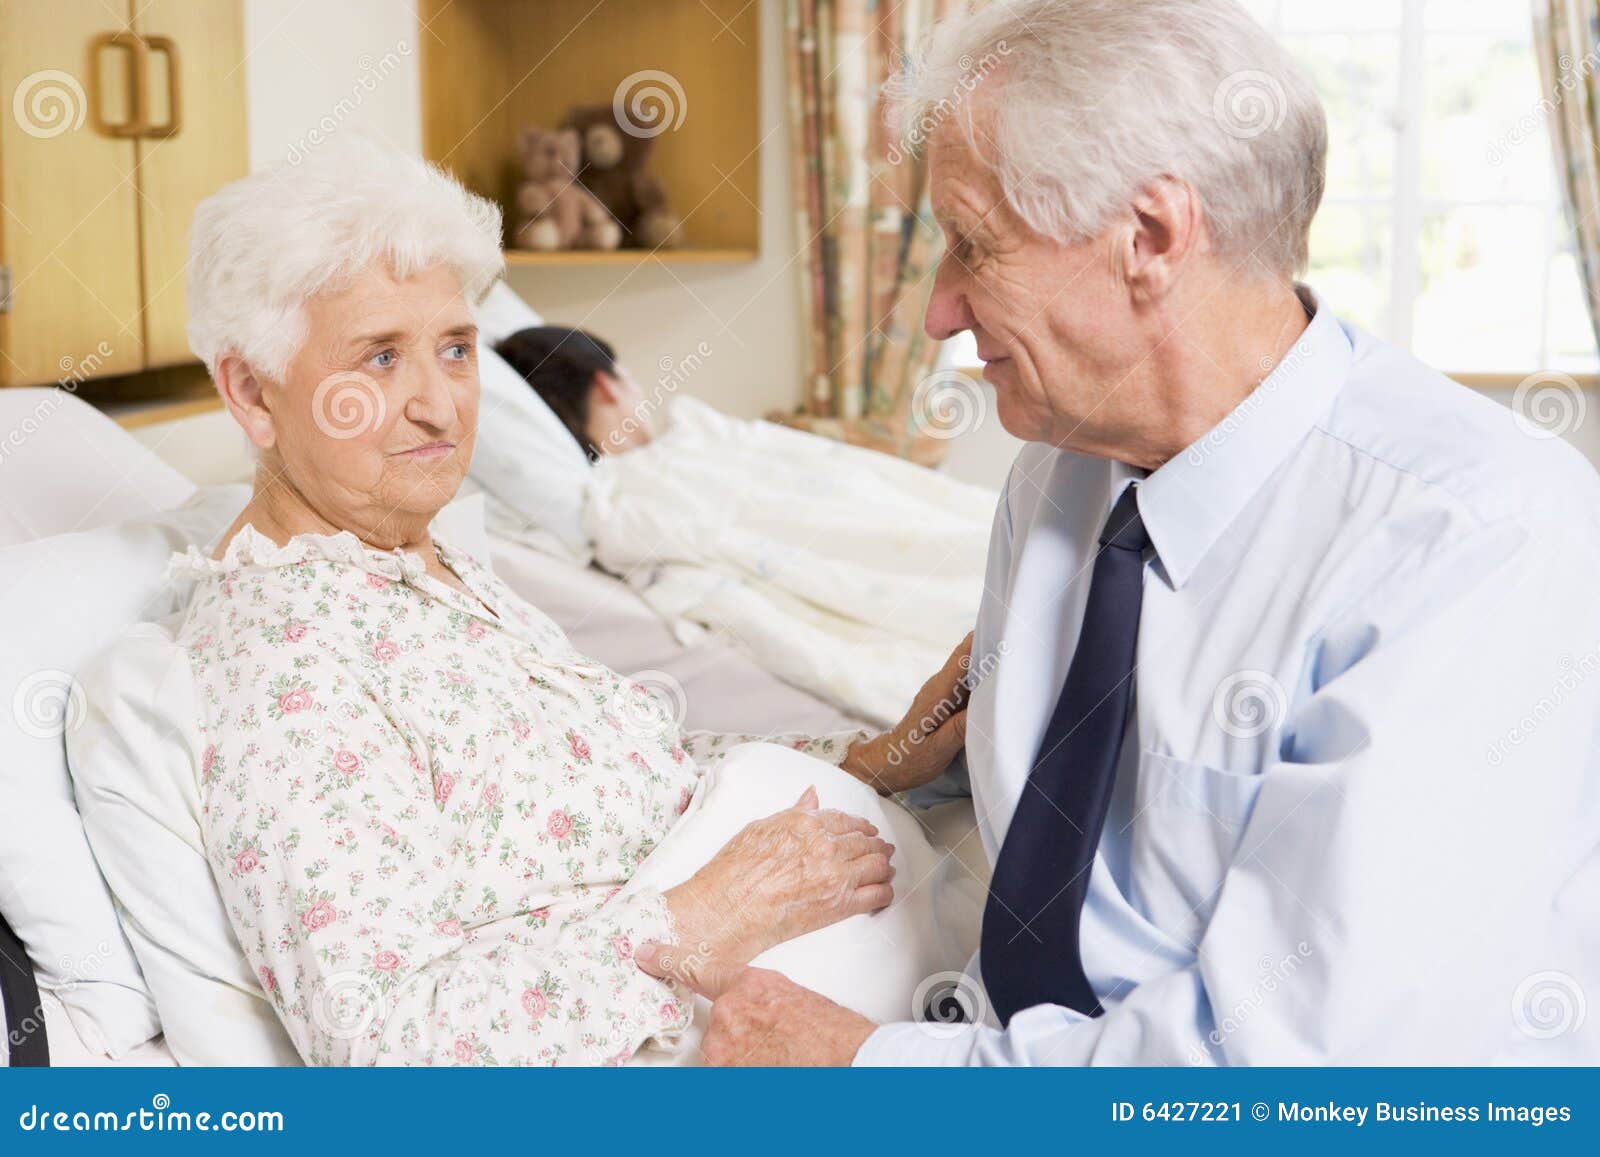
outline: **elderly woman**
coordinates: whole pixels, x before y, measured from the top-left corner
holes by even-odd
[[[391,1062],[590,1063],[622,1061],[650,1040],[670,1047],[690,1019],[684,991],[637,968],[632,947],[648,940],[689,942],[719,959],[746,960],[775,943],[891,902],[891,847],[867,821],[817,808],[814,794],[748,827],[687,882],[664,892],[623,887],[690,806],[708,760],[743,737],[679,732],[638,686],[576,652],[552,622],[505,587],[483,563],[431,535],[430,522],[466,476],[479,420],[473,305],[501,272],[499,212],[423,163],[359,141],[232,184],[201,205],[194,222],[189,289],[191,341],[260,457],[253,497],[209,558],[195,550],[180,566],[198,582],[178,639],[193,668],[205,741],[201,788],[205,850],[242,947],[303,1058],[317,1064]],[[353,971],[383,995],[379,1020],[356,1039],[335,1031],[326,1004],[328,978]],[[792,740],[795,745],[870,779],[895,737]],[[920,750],[947,762],[960,725]]]

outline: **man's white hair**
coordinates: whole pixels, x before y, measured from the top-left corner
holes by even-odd
[[[1035,231],[1066,243],[1096,236],[1152,180],[1166,175],[1188,182],[1199,194],[1217,253],[1247,263],[1256,274],[1291,277],[1306,266],[1309,229],[1325,186],[1326,122],[1318,95],[1285,51],[1235,0],[994,0],[978,10],[937,23],[891,91],[900,132],[915,147],[946,117],[957,116],[976,152],[994,166],[1009,204]]]
[[[199,204],[193,218],[187,278],[189,346],[213,373],[219,357],[232,352],[269,379],[281,379],[305,337],[304,302],[318,293],[336,291],[366,269],[380,265],[400,279],[442,263],[457,275],[468,302],[475,306],[503,271],[499,206],[465,190],[457,181],[420,159],[354,134],[318,147],[297,164],[284,162],[232,182]]]

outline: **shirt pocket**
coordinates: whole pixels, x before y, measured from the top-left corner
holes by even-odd
[[[1139,759],[1136,814],[1131,826],[1131,881],[1135,905],[1161,930],[1193,947],[1202,935],[1213,913],[1224,878],[1233,861],[1261,788],[1260,774],[1238,773],[1146,750]]]

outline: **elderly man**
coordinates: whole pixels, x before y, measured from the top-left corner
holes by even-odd
[[[1231,0],[1001,0],[938,30],[907,90],[912,114],[941,120],[927,145],[933,206],[949,242],[925,320],[935,340],[972,330],[1005,428],[1025,440],[998,509],[973,658],[998,657],[968,707],[965,757],[936,787],[969,789],[994,873],[973,977],[982,977],[971,1026],[874,1025],[770,972],[649,952],[716,999],[706,1050],[716,1063],[895,1064],[1481,1063],[1600,1061],[1600,1017],[1585,1017],[1586,994],[1600,994],[1600,493],[1595,471],[1567,446],[1340,320],[1296,276],[1323,187],[1326,129],[1317,97],[1284,54]],[[1000,60],[977,88],[962,84],[962,62]]]

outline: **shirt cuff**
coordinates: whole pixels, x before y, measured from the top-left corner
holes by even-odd
[[[965,1067],[972,1064],[974,1048],[980,1034],[995,1031],[977,1025],[957,1026],[932,1025],[905,1022],[881,1025],[861,1046],[852,1062],[853,1067]]]

